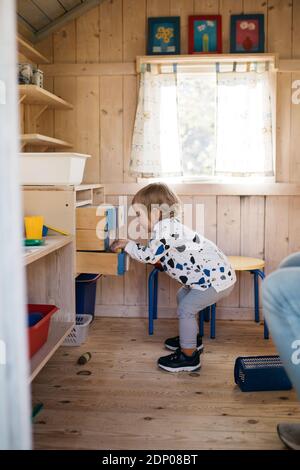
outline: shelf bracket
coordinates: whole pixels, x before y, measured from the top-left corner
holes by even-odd
[[[19,104],[23,104],[21,103],[25,100],[26,96],[25,94],[21,96],[19,100]]]
[[[48,109],[48,105],[40,106],[42,105],[37,105],[41,109],[37,110],[37,111],[32,117],[33,120],[37,121],[42,114]]]
[[[48,105],[38,105],[34,104],[25,107],[25,128],[24,126],[25,133],[36,133],[37,131],[37,122],[41,115],[48,109]]]

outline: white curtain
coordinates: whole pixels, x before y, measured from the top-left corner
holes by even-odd
[[[148,177],[177,176],[182,174],[181,167],[181,157],[177,110],[177,96],[176,73],[161,74],[157,74],[150,72],[141,73],[141,79],[137,111],[136,115],[132,145],[132,150],[130,166],[131,172],[134,176]]]
[[[217,73],[217,110],[216,141],[216,156],[215,173],[230,176],[273,176],[272,129],[272,120],[269,76],[268,72],[259,73],[255,72],[236,72],[232,73]]]
[[[227,63],[226,72],[213,69],[209,71],[199,68],[195,72],[179,69],[172,73],[162,73],[146,72],[142,73],[136,117],[134,129],[130,167],[131,173],[136,176],[153,177],[182,176],[189,179],[218,176],[241,177],[256,176],[273,176],[272,125],[271,99],[269,75],[264,63],[262,69],[258,70],[257,65],[250,63],[247,71],[232,71],[235,65]]]

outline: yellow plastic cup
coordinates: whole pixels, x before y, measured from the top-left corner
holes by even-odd
[[[44,222],[44,217],[42,216],[28,216],[24,217],[25,228],[26,238],[29,239],[42,239],[42,235]]]

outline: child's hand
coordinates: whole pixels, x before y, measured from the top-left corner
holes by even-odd
[[[124,239],[122,240],[117,240],[113,242],[110,246],[111,251],[116,252],[120,251],[120,250],[124,249],[128,242],[128,240]]]

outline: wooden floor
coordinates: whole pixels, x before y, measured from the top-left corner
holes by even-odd
[[[167,353],[163,346],[164,338],[177,333],[177,325],[175,320],[156,320],[154,337],[147,336],[147,324],[144,319],[114,318],[97,318],[91,327],[89,341],[80,348],[61,348],[33,382],[33,403],[42,402],[45,406],[35,419],[34,430],[34,446],[39,449],[204,449],[283,449],[282,445],[277,436],[276,425],[282,421],[297,422],[300,418],[300,407],[294,392],[242,393],[233,383],[233,367],[235,358],[240,355],[271,354],[275,352],[271,342],[263,340],[262,326],[249,322],[217,322],[217,340],[205,339],[205,351],[202,357],[202,367],[200,372],[171,374],[157,369],[156,362],[158,357]],[[84,366],[77,365],[76,361],[80,354],[87,351],[92,353],[92,360]]]

